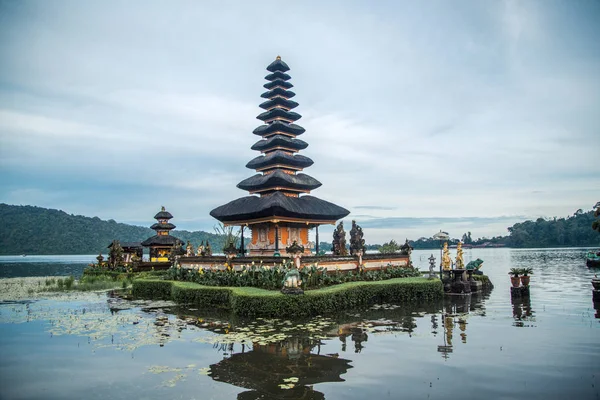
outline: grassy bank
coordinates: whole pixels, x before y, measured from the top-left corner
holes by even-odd
[[[178,303],[192,304],[200,307],[225,309],[243,316],[281,316],[285,315],[306,316],[324,314],[380,302],[412,302],[439,299],[443,296],[442,281],[411,277],[391,279],[385,281],[365,282],[350,282],[316,290],[306,291],[304,295],[283,295],[278,291],[247,287],[219,287],[203,286],[195,283],[149,279],[136,279],[133,283],[133,295],[137,297],[172,300]]]
[[[0,301],[8,301],[28,299],[42,297],[46,294],[62,292],[78,292],[106,290],[126,287],[131,284],[130,280],[113,279],[112,277],[83,277],[80,281],[71,276],[52,276],[50,277],[32,277],[10,278],[0,279]]]

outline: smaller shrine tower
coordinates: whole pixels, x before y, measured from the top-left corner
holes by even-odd
[[[145,247],[149,247],[151,262],[167,262],[174,246],[179,247],[184,243],[176,237],[170,235],[170,231],[177,227],[168,221],[173,218],[172,214],[165,210],[164,205],[154,217],[157,221],[150,228],[156,231],[156,235],[147,239],[140,244]]]

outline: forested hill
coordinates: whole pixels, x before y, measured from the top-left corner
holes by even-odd
[[[507,246],[520,248],[527,247],[552,247],[575,246],[600,246],[600,233],[592,228],[593,223],[596,219],[593,211],[583,212],[581,209],[576,211],[573,215],[566,218],[555,218],[549,219],[539,218],[535,221],[526,221],[521,223],[517,223],[508,228],[509,235],[506,242]]]
[[[115,239],[122,241],[143,241],[156,233],[149,228],[118,223],[113,220],[104,221],[96,217],[79,216],[68,214],[63,211],[32,206],[19,206],[0,204],[0,255],[18,255],[22,254],[35,255],[70,254],[95,254],[107,251],[107,246]],[[209,240],[213,249],[219,249],[223,247],[224,240],[223,236],[201,231],[192,232],[175,230],[171,233],[185,242],[189,241],[196,247],[202,241]]]
[[[600,247],[600,229],[596,230],[592,227],[594,221],[600,221],[600,206],[598,212],[591,211],[585,212],[579,209],[572,215],[565,218],[540,218],[519,223],[507,228],[509,234],[505,236],[499,236],[491,238],[483,238],[473,239],[470,232],[464,233],[461,240],[467,245],[482,246],[494,246],[498,245],[515,248],[571,247]],[[415,249],[428,249],[439,248],[441,242],[431,238],[421,238],[411,243]],[[458,243],[459,238],[449,240],[452,245]]]

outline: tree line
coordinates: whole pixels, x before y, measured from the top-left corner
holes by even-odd
[[[150,228],[118,223],[113,220],[104,221],[97,217],[91,217],[69,214],[63,211],[32,206],[19,206],[0,204],[0,255],[37,254],[94,254],[107,251],[107,246],[115,239],[125,242],[140,242],[156,234]],[[578,246],[585,247],[600,247],[600,201],[593,210],[585,212],[580,209],[568,217],[530,220],[518,223],[508,228],[508,235],[489,238],[481,238],[473,239],[470,232],[465,232],[460,239],[463,243],[471,245],[500,245],[517,248]],[[183,230],[176,230],[171,233],[185,243],[190,242],[196,249],[200,243],[208,241],[215,252],[219,252],[226,245],[226,235],[199,231],[191,232]],[[416,249],[430,249],[439,248],[440,242],[432,238],[422,238],[408,241]],[[393,252],[402,245],[392,240],[388,243],[367,245],[367,250],[381,250],[385,252]],[[320,251],[331,251],[331,242],[320,242]],[[449,240],[450,245],[458,243],[459,238]]]
[[[0,204],[0,255],[21,255],[96,254],[101,252],[106,253],[107,247],[114,239],[124,242],[141,242],[157,233],[149,228],[120,223],[113,220],[104,221],[97,217],[88,217],[70,214],[60,210],[31,206],[20,206]],[[182,240],[184,244],[190,241],[196,249],[200,243],[208,241],[217,253],[224,247],[226,238],[222,235],[200,231],[173,230],[172,235]]]
[[[600,202],[598,202],[593,210],[585,212],[580,209],[570,216],[561,218],[540,218],[517,223],[507,228],[508,235],[473,239],[470,232],[464,233],[461,238],[453,238],[448,241],[450,245],[454,245],[461,241],[465,244],[476,246],[502,246],[514,248],[561,247],[600,247]],[[408,240],[414,249],[434,249],[440,247],[440,242],[436,239],[423,237],[416,240]],[[395,246],[399,248],[397,242],[391,241],[381,246],[387,251]]]

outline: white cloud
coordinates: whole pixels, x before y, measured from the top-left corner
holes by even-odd
[[[72,212],[130,221],[146,221],[164,202],[189,229],[213,227],[208,212],[216,206],[246,194],[234,185],[254,173],[243,166],[257,154],[249,148],[259,138],[250,132],[256,127],[265,66],[279,53],[290,65],[306,140],[310,146],[302,153],[316,161],[306,172],[325,184],[313,194],[344,206],[355,215],[368,214],[376,218],[446,216],[451,217],[554,216],[588,208],[597,201],[597,135],[600,82],[597,52],[583,26],[561,18],[561,12],[538,1],[495,3],[468,2],[451,5],[443,2],[423,4],[317,3],[282,4],[286,19],[264,19],[264,9],[269,3],[234,2],[226,6],[193,2],[181,4],[186,9],[167,7],[160,2],[148,2],[142,7],[126,3],[106,5],[99,2],[13,5],[5,10],[9,18],[0,28],[0,55],[5,62],[0,74],[0,165],[5,191],[0,200],[65,208],[65,199],[41,180],[51,181],[71,194],[68,204]],[[381,240],[387,235],[427,235],[429,226],[401,232],[378,230]],[[504,227],[487,224],[484,235],[505,234]],[[102,192],[102,202],[91,198],[98,195],[90,186]],[[380,209],[363,210],[360,205],[377,205]]]

